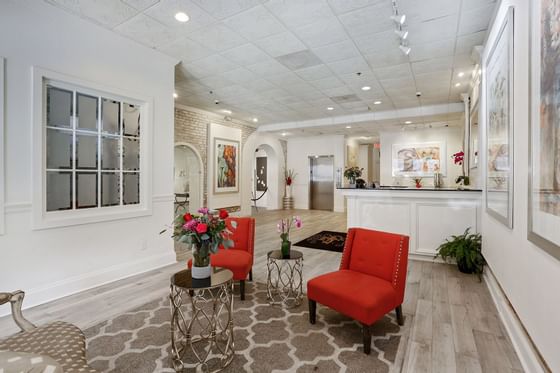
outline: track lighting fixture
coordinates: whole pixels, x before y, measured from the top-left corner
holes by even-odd
[[[402,40],[406,40],[408,36],[408,31],[406,30],[396,29],[395,32]]]
[[[399,47],[399,48],[404,54],[408,56],[410,54],[411,50],[411,48],[405,45],[401,44]]]
[[[395,22],[398,24],[402,25],[405,23],[406,19],[406,15],[405,14],[401,14],[403,15],[397,13],[397,14],[391,16],[390,18]]]

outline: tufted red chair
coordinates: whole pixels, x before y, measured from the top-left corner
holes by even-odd
[[[255,219],[250,217],[230,217],[225,220],[229,230],[233,233],[230,238],[234,241],[234,246],[227,249],[219,248],[217,253],[210,256],[211,266],[227,268],[233,272],[233,279],[240,282],[240,296],[241,300],[245,300],[245,281],[249,275],[249,281],[252,281],[252,269],[254,253]],[[233,228],[231,222],[234,221],[237,223],[237,227]],[[187,264],[190,269],[192,265],[192,258]]]
[[[364,352],[369,355],[371,347],[371,335],[370,326],[386,314],[395,309],[399,325],[403,325],[404,321],[401,308],[404,298],[408,257],[409,237],[401,235],[357,228],[350,228],[348,233],[339,270],[312,278],[307,284],[307,294],[309,301],[309,317],[312,324],[316,322],[316,303],[318,302],[358,321],[362,324],[363,330]]]

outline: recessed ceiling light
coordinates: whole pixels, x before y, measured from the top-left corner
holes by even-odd
[[[410,124],[413,122],[409,121],[405,121],[405,124]]]
[[[395,30],[395,32],[402,40],[407,39],[407,38],[409,34],[408,30]]]
[[[361,88],[363,91],[367,91],[371,90],[371,87],[370,86],[364,86]]]
[[[255,123],[259,122],[258,121],[258,118],[255,117],[251,120]]]
[[[455,87],[460,87],[461,86],[461,82],[460,84],[459,82],[455,84]]]
[[[353,127],[349,126],[344,127],[347,129],[351,129]]]
[[[399,47],[402,52],[406,55],[409,55],[411,51],[411,48],[407,46],[401,45]]]
[[[288,135],[286,134],[288,133],[285,132],[281,133],[281,136],[285,136],[284,137]]]
[[[464,72],[460,72],[456,75],[459,77],[463,77],[464,76]]]
[[[399,15],[398,14],[390,17],[392,20],[399,24],[404,24],[406,20],[406,16],[405,14]]]
[[[327,110],[330,111],[334,110],[334,107],[327,107]]]
[[[231,115],[232,113],[232,111],[227,109],[223,109],[220,111],[226,114]]]
[[[374,105],[379,105],[383,102],[381,101],[376,101],[375,100]]]
[[[173,96],[175,99],[178,98],[178,94],[177,93],[173,93]]]
[[[190,20],[189,16],[184,12],[179,12],[175,14],[175,19],[180,22],[184,23]]]

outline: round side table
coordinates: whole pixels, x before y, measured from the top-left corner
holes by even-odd
[[[303,253],[291,249],[289,257],[283,257],[281,250],[274,250],[267,253],[267,297],[270,304],[282,304],[289,308],[298,306],[301,304],[303,296],[303,280],[302,276],[303,264]]]
[[[233,323],[233,274],[229,269],[213,268],[213,273],[209,279],[193,279],[190,270],[183,270],[174,274],[171,278],[170,293],[170,303],[172,316],[171,323],[171,355],[173,367],[177,373],[186,370],[200,372],[218,372],[230,364],[234,356]]]

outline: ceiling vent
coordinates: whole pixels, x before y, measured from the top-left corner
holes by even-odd
[[[354,94],[349,94],[351,95],[344,95],[340,96],[330,97],[334,102],[341,104],[355,102],[361,102],[361,100],[358,96]]]
[[[286,67],[293,71],[309,67],[318,65],[322,63],[320,59],[314,54],[308,50],[300,51],[276,57],[276,60],[282,64]]]

